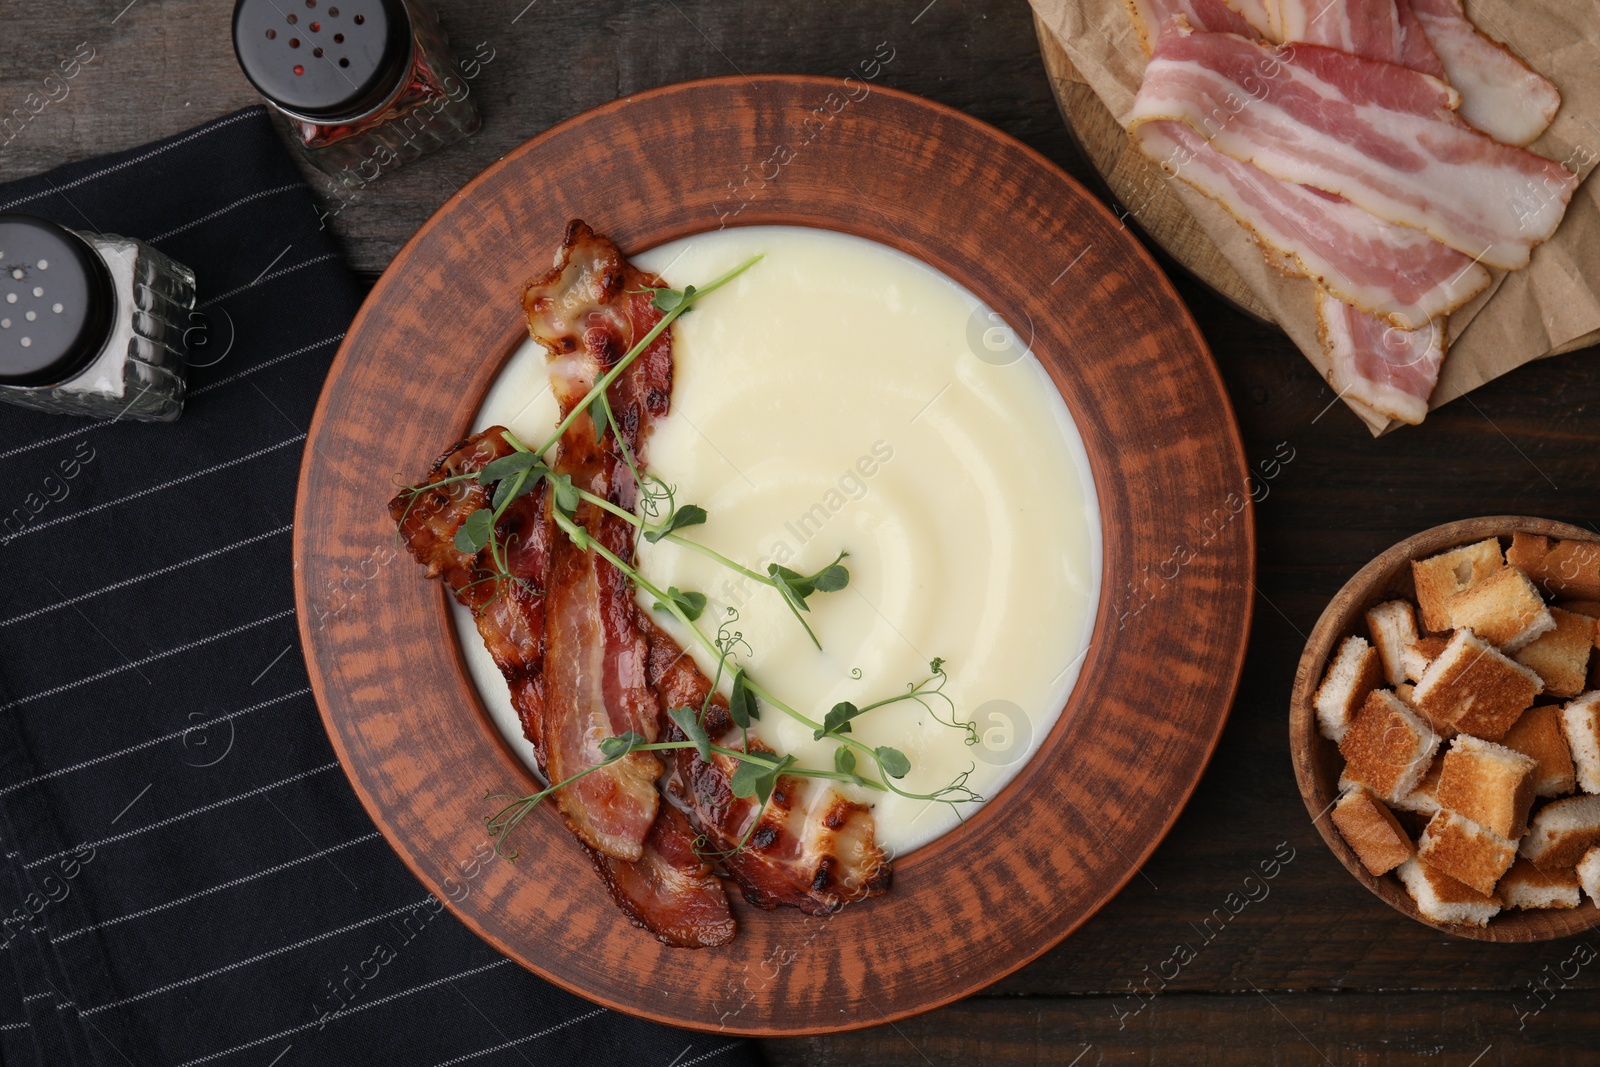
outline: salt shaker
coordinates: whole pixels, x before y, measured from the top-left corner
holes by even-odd
[[[141,241],[109,234],[80,233],[44,219],[20,214],[0,214],[0,400],[40,410],[96,417],[172,422],[182,413],[186,367],[182,340],[195,299],[194,273]]]
[[[480,119],[435,13],[426,0],[237,0],[233,18],[234,48],[241,67],[252,84],[286,120],[296,143],[315,165],[351,186],[359,186],[398,166],[465,138],[480,127]]]

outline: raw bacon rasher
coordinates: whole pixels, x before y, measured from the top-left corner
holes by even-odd
[[[1185,122],[1221,151],[1278,177],[1337,194],[1386,220],[1417,228],[1476,260],[1511,270],[1526,265],[1532,248],[1555,232],[1578,179],[1558,163],[1498,142],[1445,116],[1460,98],[1437,78],[1310,44],[1276,50],[1234,35],[1171,29],[1160,38],[1134,106],[1129,128],[1160,119]]]

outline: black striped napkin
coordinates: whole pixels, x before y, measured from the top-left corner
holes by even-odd
[[[162,142],[0,187],[0,211],[27,211],[79,229],[141,237],[197,272],[201,314],[193,320],[189,403],[177,424],[85,420],[0,406],[0,862],[0,1064],[201,1066],[619,1064],[683,1067],[757,1062],[748,1043],[674,1031],[614,1014],[541,982],[476,939],[415,881],[376,832],[335,761],[307,686],[294,615],[290,547],[297,469],[319,387],[360,296],[264,109],[252,107]]]

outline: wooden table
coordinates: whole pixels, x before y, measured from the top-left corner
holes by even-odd
[[[1503,947],[1450,938],[1397,916],[1353,880],[1322,847],[1295,788],[1287,751],[1287,697],[1304,636],[1339,585],[1378,551],[1424,526],[1481,513],[1522,513],[1588,523],[1600,504],[1600,361],[1583,352],[1534,363],[1431,415],[1426,425],[1374,441],[1286,340],[1180,275],[1176,283],[1207,335],[1226,379],[1252,462],[1290,456],[1256,509],[1260,547],[1256,620],[1241,693],[1210,769],[1170,837],[1116,899],[1066,943],[980,996],[913,1020],[848,1035],[767,1043],[773,1064],[1387,1064],[1595,1064],[1600,1040],[1600,961],[1600,940]],[[1094,188],[1057,115],[1023,2],[814,0],[811,4],[522,0],[442,0],[443,19],[461,53],[485,41],[495,54],[473,86],[486,122],[471,141],[389,177],[332,221],[358,271],[374,278],[413,230],[459,186],[510,148],[559,120],[637,89],[700,76],[765,70],[839,74],[882,41],[897,50],[882,82],[959,107],[1028,142]],[[0,112],[19,107],[60,59],[87,42],[98,57],[6,144],[0,133],[0,181],[169,134],[256,100],[227,47],[230,5],[217,0],[64,1],[8,6],[0,55]],[[1293,857],[1235,914],[1247,878],[1273,857]],[[266,264],[276,249],[240,249]]]

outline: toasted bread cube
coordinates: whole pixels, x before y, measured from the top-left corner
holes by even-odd
[[[1508,564],[1522,570],[1531,576],[1536,574],[1555,541],[1545,535],[1537,535],[1519,531],[1513,533],[1511,545],[1505,552],[1505,559]]]
[[[1399,800],[1414,790],[1429,768],[1440,740],[1436,733],[1389,690],[1373,690],[1353,719],[1339,747],[1346,760],[1345,774],[1352,780],[1366,786],[1388,802]]]
[[[1587,681],[1590,656],[1594,646],[1596,622],[1587,616],[1553,608],[1549,610],[1556,623],[1555,628],[1537,638],[1513,655],[1516,660],[1538,673],[1545,685],[1545,693],[1551,696],[1571,697],[1583,692]]]
[[[1332,811],[1332,819],[1346,842],[1356,854],[1371,875],[1383,875],[1414,855],[1411,841],[1390,810],[1368,790],[1359,788],[1343,796]]]
[[[1497,742],[1543,689],[1542,680],[1532,671],[1510,659],[1466,628],[1457,631],[1445,650],[1433,660],[1412,695],[1416,707],[1432,722],[1449,723],[1456,731]]]
[[[1499,898],[1491,894],[1480,893],[1452,878],[1423,859],[1415,858],[1401,865],[1396,871],[1424,918],[1434,922],[1484,926],[1502,909]]]
[[[1541,869],[1551,870],[1575,866],[1589,849],[1600,843],[1600,796],[1578,796],[1553,801],[1534,813],[1528,834],[1521,840],[1520,853]]]
[[[1378,654],[1364,638],[1352,635],[1343,641],[1313,699],[1320,731],[1324,736],[1337,743],[1343,738],[1351,720],[1370,692],[1382,683],[1381,665]]]
[[[1417,844],[1417,854],[1444,873],[1483,894],[1492,894],[1500,878],[1511,865],[1517,853],[1516,843],[1454,812],[1442,809],[1432,817]]]
[[[1421,717],[1444,741],[1456,736],[1457,732],[1450,723],[1436,720],[1429,716],[1426,710],[1417,705],[1415,693],[1416,686],[1410,684],[1403,684],[1395,688],[1395,695]]]
[[[1502,838],[1518,839],[1526,831],[1526,819],[1535,795],[1534,784],[1537,762],[1531,757],[1503,746],[1461,734],[1451,741],[1441,760],[1442,767],[1436,796],[1441,807],[1472,820]]]
[[[1594,618],[1600,618],[1600,600],[1561,600],[1556,602],[1554,606],[1570,612],[1581,614]]]
[[[1576,873],[1584,890],[1596,907],[1600,907],[1600,847],[1589,849],[1577,866]]]
[[[1519,533],[1514,535],[1512,547],[1507,554],[1508,562],[1521,569],[1540,586],[1553,594],[1573,599],[1600,600],[1600,543],[1569,539],[1553,541],[1547,537]]]
[[[1542,871],[1523,858],[1518,858],[1499,883],[1496,891],[1507,908],[1530,909],[1568,909],[1576,907],[1581,903],[1580,882],[1576,870]]]
[[[1534,776],[1534,790],[1538,797],[1557,797],[1571,793],[1576,787],[1575,771],[1569,747],[1561,729],[1560,710],[1553,704],[1528,709],[1502,738],[1502,745],[1535,759],[1537,765]]]
[[[1404,797],[1393,803],[1393,807],[1402,810],[1431,816],[1442,808],[1438,799],[1437,792],[1443,768],[1443,760],[1435,759],[1431,764],[1429,770],[1415,788]]]
[[[1592,691],[1568,703],[1561,711],[1561,729],[1570,751],[1575,768],[1577,785],[1586,793],[1600,793],[1600,691]]]
[[[1414,608],[1407,600],[1394,600],[1373,607],[1364,614],[1374,644],[1381,659],[1385,675],[1390,686],[1395,687],[1407,681],[1404,662],[1406,649],[1418,640]]]
[[[1471,628],[1478,636],[1510,653],[1519,650],[1540,636],[1554,629],[1556,624],[1539,591],[1523,572],[1513,567],[1506,567],[1467,589],[1450,597],[1446,604],[1453,628]]]
[[[1450,614],[1446,604],[1451,597],[1479,583],[1506,565],[1498,538],[1490,538],[1475,544],[1463,546],[1430,558],[1412,563],[1413,577],[1424,629],[1433,633],[1451,629]]]
[[[1450,638],[1445,636],[1425,636],[1407,646],[1403,653],[1403,666],[1407,679],[1414,683],[1419,681],[1429,665],[1448,645]]]

